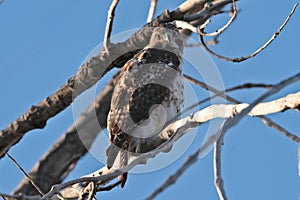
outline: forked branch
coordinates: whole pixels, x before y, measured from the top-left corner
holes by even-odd
[[[279,28],[267,42],[262,46],[250,55],[244,56],[237,58],[232,58],[226,57],[216,53],[209,48],[206,44],[203,37],[203,34],[199,34],[201,44],[205,49],[207,51],[214,56],[219,59],[235,62],[241,62],[249,59],[254,57],[261,52],[271,44],[279,35],[283,29],[287,24],[290,19],[294,13],[298,5],[298,3],[296,3],[293,7],[291,11],[284,22]]]
[[[159,153],[168,149],[172,146],[172,144],[186,133],[192,128],[196,127],[209,120],[216,118],[231,118],[224,126],[223,130],[225,132],[239,121],[243,117],[247,114],[252,116],[263,115],[278,112],[287,109],[292,109],[297,108],[300,104],[300,92],[293,94],[291,94],[283,98],[269,102],[259,103],[264,99],[277,92],[288,85],[300,79],[300,73],[276,85],[269,91],[264,94],[251,104],[223,105],[214,105],[190,115],[171,124],[163,130],[159,137],[167,141],[156,149],[150,152],[143,154],[123,168],[118,171],[111,169],[109,170],[105,167],[92,174],[87,177],[75,180],[59,185],[55,186],[51,192],[46,195],[47,198],[53,195],[59,191],[63,194],[69,194],[70,190],[66,193],[61,190],[70,187],[72,184],[72,191],[76,188],[73,184],[75,183],[91,181],[96,181],[100,184],[106,183],[119,175],[124,171],[128,171],[137,164],[144,163],[148,159],[153,157]],[[213,144],[219,138],[219,133],[217,133],[212,136],[207,141],[198,151],[198,153],[206,150],[210,144]],[[76,192],[82,191],[82,188],[77,184]],[[68,195],[63,197],[69,197]]]

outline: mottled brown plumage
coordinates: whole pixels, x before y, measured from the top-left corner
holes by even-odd
[[[123,66],[117,79],[111,103],[111,108],[108,117],[108,130],[110,137],[111,144],[107,151],[107,166],[112,167],[121,168],[127,165],[131,158],[140,154],[151,150],[157,147],[157,142],[150,137],[158,134],[168,121],[174,118],[178,114],[183,103],[183,84],[181,63],[182,61],[182,51],[183,45],[181,37],[176,29],[168,27],[166,28],[155,28],[152,34],[149,44]],[[125,172],[120,178],[124,180],[122,187],[124,186],[127,175]],[[119,155],[119,159],[116,159]]]

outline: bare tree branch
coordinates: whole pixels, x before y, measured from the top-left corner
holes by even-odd
[[[221,129],[216,133],[210,136],[205,142],[195,153],[188,157],[188,160],[172,175],[168,178],[166,182],[156,189],[147,199],[152,199],[166,189],[180,177],[186,169],[196,162],[200,153],[205,150],[211,144],[216,142],[221,134],[225,135],[227,131],[239,122],[245,115],[256,116],[264,115],[269,113],[265,113],[274,110],[271,108],[279,108],[273,104],[276,102],[282,104],[285,98],[291,99],[286,101],[286,103],[296,109],[298,105],[290,102],[290,100],[294,101],[298,98],[297,95],[300,95],[300,92],[296,93],[295,96],[287,96],[283,98],[279,99],[279,101],[273,101],[265,103],[259,103],[266,98],[276,93],[285,87],[300,79],[300,73],[299,73],[287,79],[282,81],[274,86],[273,88],[262,95],[250,104],[245,104],[231,105],[232,106],[237,106],[232,110],[231,116],[223,115],[225,113],[229,114],[227,108],[215,108],[211,114],[207,113],[202,116],[207,119],[214,115],[214,117],[229,118],[225,123],[222,129]],[[197,114],[207,109],[197,112],[192,115],[192,118],[197,118]],[[189,121],[201,123],[203,121],[194,120],[192,119]],[[285,106],[280,109],[285,110]],[[239,108],[239,105],[240,105],[244,108]],[[172,123],[172,125],[176,124],[178,122]],[[221,105],[212,105],[215,106],[223,106]],[[166,128],[169,128],[171,125],[170,125]],[[175,130],[175,134],[178,134]],[[270,106],[265,106],[268,104]],[[167,144],[170,140],[166,142]],[[220,190],[222,193],[222,188]],[[185,125],[185,123],[181,123]]]
[[[232,0],[233,10],[233,14],[229,20],[225,25],[214,32],[210,33],[206,33],[203,31],[205,27],[204,27],[201,29],[199,29],[199,34],[203,36],[214,36],[219,35],[229,27],[235,19],[237,14],[236,4],[235,0]]]
[[[35,181],[32,180],[32,179],[21,166],[9,153],[6,153],[6,154],[13,162],[25,176],[26,177],[27,177],[30,182],[33,186],[38,192],[42,197],[44,194],[43,192],[35,182]]]
[[[98,95],[95,100],[67,131],[61,137],[35,165],[29,174],[35,182],[39,183],[43,191],[49,191],[53,185],[61,182],[75,166],[77,162],[88,150],[101,129],[106,127],[106,123],[107,115],[109,111],[111,98],[114,86],[115,79],[113,78]],[[23,179],[13,193],[16,194],[22,193],[23,194],[32,195],[36,194],[30,183],[27,179]],[[94,112],[97,114],[95,119]]]
[[[226,193],[224,187],[224,182],[221,173],[221,150],[223,142],[224,135],[222,132],[219,139],[215,144],[214,151],[214,169],[215,185],[220,199],[227,199]],[[299,138],[295,135],[289,132],[288,131],[277,124],[270,119],[264,116],[259,116],[257,117],[263,121],[266,125],[277,130],[281,133],[297,143],[300,144],[300,138]],[[260,87],[270,89],[274,86],[273,85],[259,84],[250,84],[249,83],[242,85],[233,87],[233,88],[226,89],[226,92],[255,86],[256,87]],[[190,77],[186,77],[186,79],[203,88],[209,90],[213,87],[208,87],[203,83],[200,82]],[[221,93],[219,92],[210,98],[207,98],[202,101],[198,102],[198,104],[190,106],[190,107],[186,109],[191,109],[196,106],[200,103],[204,102],[213,98],[216,96],[222,96],[217,94]],[[234,99],[234,98],[227,96],[228,97],[229,97],[231,102],[236,103],[240,103],[239,101]],[[161,190],[157,190],[158,193]],[[163,186],[161,187],[167,187],[165,186],[167,185]]]
[[[184,109],[184,110],[180,112],[182,113],[180,114],[185,113],[198,106],[208,101],[217,97],[221,97],[235,104],[242,103],[225,93],[227,92],[231,92],[237,90],[243,89],[258,88],[263,88],[270,89],[274,86],[270,84],[251,83],[247,83],[240,85],[229,88],[223,91],[219,91],[216,89],[218,92],[211,96],[201,100]],[[192,82],[197,85],[201,87],[202,87],[204,83],[200,81],[193,81]],[[214,88],[210,86],[209,87],[205,86],[203,89],[211,91],[209,88]],[[190,77],[186,80],[193,80],[193,78],[191,77]],[[198,82],[199,82],[199,85],[198,84]]]
[[[42,197],[40,195],[30,196],[22,194],[14,195],[7,194],[1,193],[0,192],[0,196],[4,199],[7,200],[5,199],[14,200],[38,200]]]
[[[254,57],[262,51],[267,47],[276,39],[288,22],[294,13],[298,5],[298,3],[296,3],[292,9],[288,16],[284,22],[279,28],[267,42],[257,50],[253,53],[247,56],[243,56],[238,58],[231,58],[220,55],[216,53],[209,49],[204,40],[203,35],[199,34],[201,44],[208,52],[217,58],[228,61],[237,62],[241,62],[249,59]]]
[[[123,182],[121,181],[117,181],[117,182],[107,186],[103,187],[101,187],[97,188],[97,191],[109,191],[115,187],[121,184]]]
[[[221,175],[221,145],[223,142],[224,134],[221,133],[221,135],[219,139],[215,145],[214,169],[215,185],[220,199],[227,199],[226,193],[224,187],[224,182]],[[207,90],[211,91],[215,93],[215,95],[210,98],[207,98],[202,101],[201,101],[196,104],[191,106],[183,111],[184,112],[200,104],[217,96],[220,96],[234,103],[240,103],[239,101],[225,94],[225,92],[221,92],[216,89],[201,82],[186,75],[185,74],[185,78],[189,81]],[[280,126],[266,117],[264,116],[258,116],[266,125],[271,127],[274,128],[282,133],[286,136],[299,144],[300,138],[290,133]],[[250,84],[245,84],[243,85],[230,88],[225,91],[233,91],[238,89],[251,87],[254,86],[266,88],[270,89],[274,86],[271,85],[259,84],[254,85]],[[168,187],[170,180],[174,179],[174,175],[172,175],[160,188],[153,193],[150,199],[155,196],[167,187]],[[180,174],[176,174],[177,177]]]
[[[258,88],[272,89],[273,85],[272,84],[256,83],[243,83],[245,84],[238,85],[231,88],[226,89],[226,92],[229,92],[242,89]]]
[[[253,104],[249,104],[225,105],[223,104],[210,106],[187,117],[176,121],[165,128],[160,135],[162,145],[150,152],[143,154],[136,159],[135,159],[122,169],[116,170],[112,168],[109,170],[105,167],[91,174],[86,177],[74,180],[54,186],[52,190],[43,197],[44,200],[59,192],[66,198],[75,198],[77,194],[84,190],[81,184],[73,185],[77,183],[95,181],[99,184],[104,184],[126,171],[128,171],[136,165],[139,164],[144,164],[148,159],[153,157],[159,153],[170,149],[173,143],[183,136],[187,132],[203,123],[215,118],[229,118],[233,116],[239,116],[240,114],[235,113],[243,113],[243,111],[248,109],[250,105],[252,109],[247,115],[254,116],[269,114],[279,112],[276,108],[275,110],[270,109],[280,107],[283,109],[293,109],[300,105],[300,92],[269,102],[261,103],[256,103],[256,105],[253,109]],[[206,149],[218,139],[219,133],[211,136],[203,146],[196,152],[197,156],[201,152],[206,151]],[[295,78],[286,82],[281,82],[280,85],[276,85],[274,90],[270,93],[269,91],[257,99],[265,98],[270,95],[288,82],[295,81]],[[191,156],[188,164],[183,168],[185,169],[195,162],[193,156]],[[166,181],[169,183],[173,183],[174,175],[171,181]],[[181,172],[179,172],[178,178],[180,176]],[[229,121],[233,120],[235,117],[229,120]],[[275,107],[274,104],[278,104]],[[181,171],[181,167],[180,169],[177,171]],[[224,127],[226,127],[225,123]]]
[[[262,122],[263,122],[268,126],[278,131],[291,140],[295,142],[300,145],[300,138],[293,134],[289,132],[285,129],[270,119],[264,116],[260,116],[259,118],[260,118]]]
[[[209,12],[213,13],[213,15],[221,14],[225,12],[220,10],[220,8],[224,8],[222,7],[230,2],[224,1],[219,1],[221,2],[216,1],[216,4],[213,5],[208,8],[206,8],[198,13],[189,15],[184,18],[185,21],[180,21],[178,20],[173,22],[176,22],[177,27],[185,28],[191,31],[199,34],[205,36],[214,36],[219,35],[225,30],[229,27],[234,20],[237,14],[236,5],[235,0],[231,0],[231,1],[233,5],[233,14],[229,20],[225,25],[214,32],[212,33],[204,33],[203,31],[206,26],[210,23],[210,20],[206,20],[203,24],[199,23],[202,25],[198,28],[194,27],[190,22],[194,20],[199,20],[199,18],[201,18],[205,19],[206,13]]]
[[[174,184],[179,177],[193,164],[197,161],[197,158],[199,154],[199,151],[196,151],[195,153],[189,156],[184,164],[171,176],[157,189],[150,195],[145,199],[147,200],[151,200],[153,199],[161,193],[171,185]]]
[[[110,46],[110,38],[112,30],[113,22],[115,14],[115,10],[119,2],[119,0],[112,0],[111,6],[110,7],[108,11],[107,21],[105,33],[104,40],[104,48],[107,52],[108,49],[108,46]]]
[[[95,124],[99,123],[101,127],[106,127],[106,117],[109,110],[109,104],[113,89],[113,85],[114,79],[107,84],[103,90],[97,97],[94,103],[90,105],[77,121],[67,131],[49,150],[40,161],[36,163],[30,173],[33,180],[41,184],[43,191],[49,191],[52,185],[59,183],[63,180],[75,165],[76,163],[87,151],[86,147],[91,146],[93,140],[100,131]],[[25,177],[14,192],[15,195],[20,193],[30,195],[36,194],[29,181]],[[273,86],[271,85],[248,83],[225,90],[228,91],[232,91],[236,89],[259,87],[268,88]],[[86,132],[89,139],[84,142],[85,146],[82,144],[82,140],[78,136],[78,132]],[[93,121],[93,117],[89,117],[94,109],[96,110],[98,121]],[[202,102],[210,100],[210,98],[205,98]],[[207,87],[204,83],[203,85],[207,90]],[[210,97],[213,98],[218,95]],[[183,111],[184,112],[190,109]]]
[[[206,1],[204,5],[203,3],[204,8],[198,9],[198,12],[194,13],[191,13],[191,14],[184,17],[184,21],[189,22],[196,21],[200,18],[206,19],[205,20],[205,21],[209,18],[205,17],[207,16],[207,13],[211,13],[214,15],[221,14],[225,11],[221,11],[221,10],[224,6],[229,4],[232,3],[232,0],[217,0],[213,1]],[[206,6],[208,4],[211,6]]]
[[[222,147],[224,140],[225,132],[221,131],[221,133],[219,139],[215,142],[214,147],[214,183],[220,200],[226,200],[228,199],[224,188],[224,181],[222,177],[221,167],[221,163]]]
[[[216,95],[219,94],[218,96],[220,96],[226,99],[226,97],[225,92],[229,92],[242,89],[257,88],[263,88],[270,89],[274,86],[272,84],[254,83],[244,83],[240,85],[235,86],[227,89],[224,91],[220,91],[215,88],[214,88],[206,83],[198,80],[186,74],[183,75],[186,80],[204,89],[212,92],[216,94]],[[218,93],[223,93],[224,95],[222,96]],[[240,101],[234,100],[232,101],[237,102],[239,102]]]
[[[151,0],[151,2],[149,10],[147,19],[147,23],[151,22],[154,16],[157,4],[157,0]]]
[[[241,103],[241,102],[230,96],[225,93],[228,92],[240,89],[256,87],[264,88],[268,89],[272,89],[273,85],[269,84],[260,84],[246,83],[241,85],[235,86],[224,91],[220,91],[206,84],[187,75],[184,75],[185,79],[198,86],[206,90],[208,90],[216,94],[211,97],[209,97],[202,100],[190,106],[180,113],[184,113],[207,101],[208,101],[218,96],[223,98],[233,103],[237,104]],[[293,134],[289,132],[279,125],[270,119],[264,116],[256,116],[264,123],[268,126],[277,130],[287,137],[293,141],[299,144],[300,138]]]
[[[238,117],[242,118],[243,117],[247,114],[252,114],[252,110],[255,106],[255,109],[261,109],[256,105],[268,97],[278,92],[285,87],[295,82],[299,81],[300,77],[300,73],[297,74],[288,78],[273,86],[273,88],[262,95],[254,101],[246,108],[240,113],[236,115],[239,116],[232,119],[229,122],[223,126],[228,129],[233,126],[238,122]],[[274,112],[281,110],[279,111],[285,110],[285,107],[282,108],[278,107],[278,103],[273,102],[273,104],[269,107],[270,111]],[[293,102],[295,100],[292,100],[295,96],[292,95],[291,98],[292,98],[290,103],[289,99],[287,102],[280,102],[279,104],[283,103],[286,104],[287,108],[297,108]],[[258,114],[256,115],[263,115],[267,114],[268,110],[260,110],[262,111],[257,110]],[[264,103],[259,104],[262,105],[266,103]],[[289,97],[289,96],[290,95],[286,96]]]

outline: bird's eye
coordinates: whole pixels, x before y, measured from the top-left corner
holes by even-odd
[[[156,36],[156,39],[161,40],[161,37],[158,33]]]

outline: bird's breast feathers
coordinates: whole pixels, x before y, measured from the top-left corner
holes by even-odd
[[[115,139],[123,134],[131,137],[140,138],[146,138],[152,136],[160,131],[166,124],[166,122],[172,119],[178,114],[183,103],[183,83],[182,72],[180,64],[180,59],[174,54],[162,50],[158,51],[143,50],[131,60],[127,62],[121,70],[121,72],[116,83],[112,99],[111,108],[108,118],[108,128],[112,143],[115,143]]]

